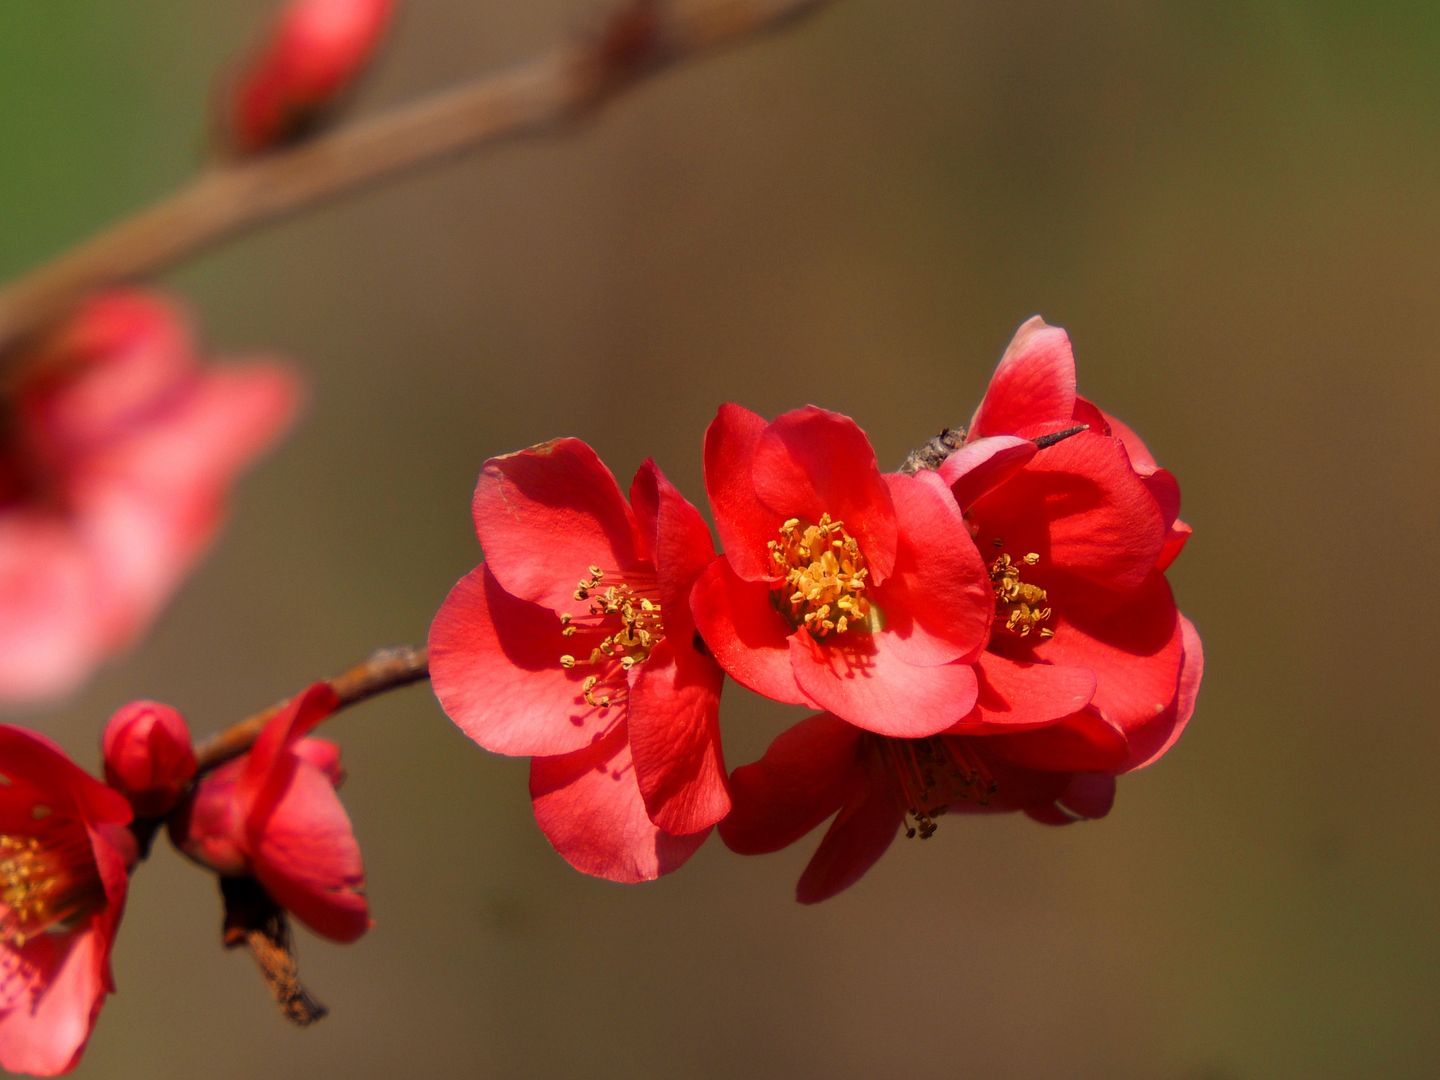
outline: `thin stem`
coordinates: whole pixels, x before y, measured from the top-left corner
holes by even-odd
[[[677,5],[659,0],[628,0],[611,15],[602,32],[519,66],[279,152],[211,168],[168,197],[114,225],[0,290],[0,355],[65,312],[84,295],[106,285],[148,277],[233,236],[404,171],[509,138],[563,129],[650,74],[778,26],[824,6],[829,0],[695,0]]]
[[[328,680],[338,697],[341,709],[395,689],[428,679],[428,650],[422,647],[403,646],[378,650],[364,661]],[[204,773],[242,754],[250,748],[267,723],[283,710],[292,699],[286,699],[243,720],[207,740],[196,751],[199,772]]]

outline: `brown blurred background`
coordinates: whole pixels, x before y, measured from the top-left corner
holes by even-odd
[[[1138,428],[1181,481],[1195,536],[1170,578],[1205,640],[1209,672],[1189,734],[1162,764],[1124,780],[1106,822],[1056,831],[1018,820],[946,820],[930,843],[900,843],[860,885],[820,908],[799,908],[790,894],[813,841],[769,858],[739,859],[714,841],[672,879],[628,889],[581,877],[552,853],[530,819],[524,764],[485,756],[454,730],[422,687],[371,704],[335,724],[352,776],[344,794],[365,848],[377,927],[354,948],[302,940],[304,977],[334,1015],[308,1032],[286,1028],[244,956],[220,951],[214,885],[164,846],[138,876],[116,954],[117,979],[80,1077],[1144,1077],[1429,1076],[1440,1066],[1436,726],[1437,360],[1428,329],[1440,278],[1440,14],[1420,3],[1000,4],[848,0],[793,32],[664,76],[573,135],[496,150],[421,174],[225,246],[166,278],[194,302],[216,347],[277,349],[296,358],[314,384],[308,419],[237,491],[231,528],[149,639],[61,709],[23,716],[91,763],[101,722],[118,703],[145,695],[176,703],[204,733],[390,642],[418,641],[447,587],[478,559],[466,502],[483,458],[562,433],[586,437],[624,479],[649,454],[698,502],[702,429],[723,399],[770,414],[811,400],[855,415],[887,462],[970,412],[1014,326],[1035,311],[1072,332],[1085,393]],[[5,5],[0,22],[0,274],[11,275],[180,182],[195,161],[211,78],[249,37],[268,2]],[[599,22],[600,0],[411,3],[384,65],[356,104],[362,114],[517,59]],[[733,689],[724,704],[731,763],[749,760],[796,715]]]

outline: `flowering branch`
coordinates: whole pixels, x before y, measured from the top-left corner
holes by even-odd
[[[66,311],[81,297],[104,285],[146,277],[233,236],[404,171],[511,137],[556,131],[590,115],[612,97],[665,68],[782,25],[822,7],[827,0],[703,0],[677,5],[657,0],[629,0],[609,17],[602,33],[554,50],[530,62],[282,151],[212,167],[170,196],[118,223],[0,290],[0,354]]]
[[[428,651],[423,647],[400,646],[378,650],[365,660],[327,681],[338,700],[338,708],[350,706],[392,690],[425,680],[429,676]],[[255,714],[210,738],[196,749],[197,773],[204,773],[246,752],[266,725],[293,700],[287,699]]]

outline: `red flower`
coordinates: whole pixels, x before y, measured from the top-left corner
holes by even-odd
[[[334,789],[341,779],[338,750],[328,742],[304,736],[334,711],[338,701],[328,683],[317,683],[298,696],[267,724],[249,752],[204,777],[190,800],[170,820],[171,841],[191,858],[225,877],[254,877],[275,903],[293,913],[319,935],[341,942],[351,942],[370,928],[361,855],[349,818]]]
[[[236,474],[286,427],[298,399],[294,377],[271,361],[201,368],[182,316],[168,300],[123,291],[95,298],[16,366],[39,363],[42,374],[21,383],[8,400],[0,400],[0,700],[23,700],[55,695],[74,687],[106,655],[130,643],[145,628],[214,536],[222,517],[226,491]]]
[[[135,812],[147,818],[158,818],[174,807],[193,779],[197,765],[188,727],[182,715],[171,707],[153,701],[137,701],[124,706],[111,717],[102,736],[102,752],[107,784],[126,796]]]
[[[124,798],[74,765],[62,751],[40,735],[0,725],[0,934],[0,1069],[52,1076],[73,1068],[84,1048],[106,994],[115,990],[109,956],[125,901],[129,868],[136,858],[136,846],[126,827],[132,811]]]
[[[1040,820],[1057,822],[1105,816],[1113,797],[1113,778],[1099,774],[1026,768],[998,751],[1000,738],[944,735],[921,739],[895,739],[861,731],[829,714],[818,714],[801,722],[776,738],[760,761],[737,769],[732,778],[734,809],[719,829],[727,846],[742,854],[769,853],[794,843],[833,815],[834,819],[798,882],[797,900],[811,904],[829,898],[857,881],[890,845],[903,826],[910,836],[929,837],[936,829],[935,819],[946,812],[991,813],[1021,810]]]
[[[1025,767],[1118,774],[1150,763],[1172,745],[1191,715],[1202,659],[1198,635],[1176,608],[1164,573],[1191,530],[1177,519],[1180,491],[1172,475],[1159,468],[1135,434],[1077,395],[1073,354],[1066,333],[1036,318],[1022,326],[1002,359],[971,425],[970,443],[943,463],[939,474],[950,484],[985,557],[996,596],[995,624],[981,666],[982,678],[996,686],[1006,707],[1018,715],[1043,702],[1045,732],[999,736],[990,749]],[[1052,685],[1063,673],[1091,672],[1096,686],[1088,705],[1057,723],[1048,704]],[[1089,427],[1042,449],[1033,441],[1080,426]],[[988,730],[979,715],[955,732]]]
[[[701,635],[724,669],[740,682],[773,700],[822,707],[862,728],[895,736],[924,736],[946,729],[970,713],[980,691],[972,663],[985,644],[994,604],[989,578],[953,499],[936,475],[881,475],[867,437],[850,418],[812,407],[795,410],[770,422],[736,405],[723,406],[705,438],[705,477],[725,555],[710,566],[692,590],[691,602]]]
[[[279,146],[305,135],[352,85],[371,60],[393,15],[395,0],[290,0],[229,89],[226,104],[227,133],[232,151],[244,155]]]
[[[613,476],[585,443],[562,438],[486,462],[477,485],[472,514],[487,560],[453,587],[429,632],[432,688],[448,715],[470,738],[493,752],[531,757],[531,791],[537,822],[558,852],[578,869],[613,881],[654,879],[684,863],[729,808],[716,716],[723,675],[696,640],[687,602],[688,589],[715,552],[702,518],[649,461],[636,473],[628,505]]]

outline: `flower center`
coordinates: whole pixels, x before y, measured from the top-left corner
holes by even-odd
[[[1041,559],[1037,553],[1029,552],[1017,563],[1007,554],[1001,554],[990,566],[989,575],[996,598],[996,618],[1004,620],[1005,629],[1023,638],[1037,630],[1041,638],[1054,637],[1054,631],[1043,624],[1049,621],[1052,614],[1045,589],[1022,580],[1022,569],[1036,566]]]
[[[42,840],[36,837],[0,834],[0,940],[21,949],[32,938],[52,928],[65,926],[104,905],[105,893],[94,864],[89,842],[83,831],[66,833],[57,839]]]
[[[771,565],[784,582],[771,592],[774,604],[796,629],[804,628],[817,640],[871,627],[872,605],[864,595],[868,571],[857,541],[847,532],[842,521],[833,521],[826,512],[815,525],[802,526],[800,519],[789,519],[779,528],[780,539],[768,542]]]
[[[595,669],[582,681],[582,697],[591,707],[603,709],[622,700],[615,695],[625,686],[625,675],[632,667],[645,661],[664,636],[660,600],[652,598],[656,591],[654,582],[639,580],[606,584],[606,572],[597,566],[590,566],[589,577],[580,581],[573,595],[577,601],[590,601],[587,610],[580,615],[560,614],[563,637],[574,638],[583,633],[591,646],[588,656],[581,658],[569,653],[560,656],[560,665],[568,670],[587,666]]]
[[[896,779],[899,800],[906,816],[906,837],[928,839],[938,830],[936,819],[955,803],[987,804],[996,791],[996,784],[990,771],[963,738],[935,736],[923,739],[904,739],[878,737],[882,754]]]

